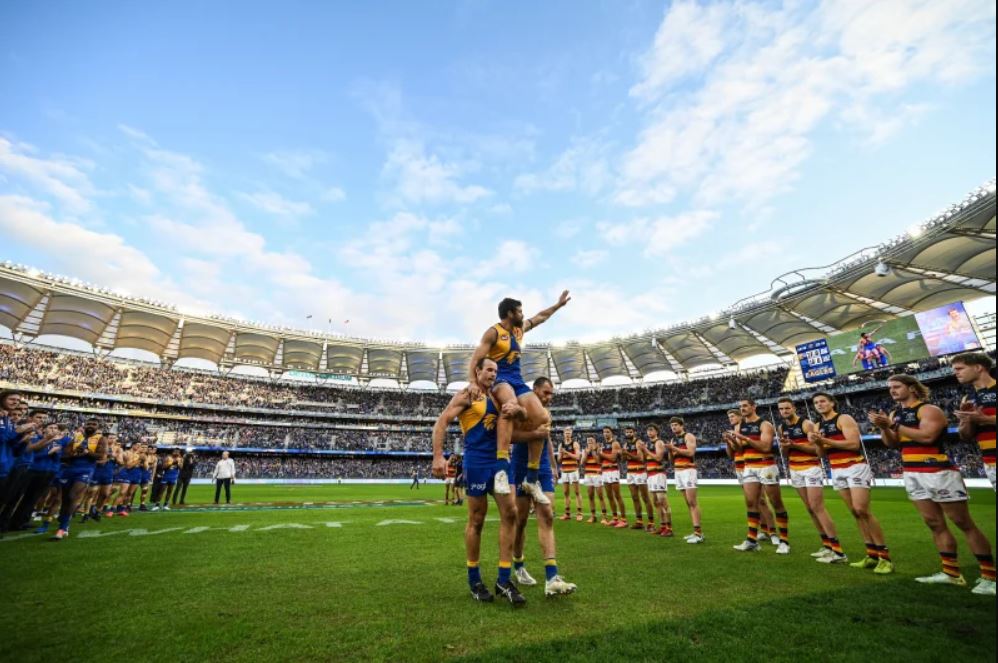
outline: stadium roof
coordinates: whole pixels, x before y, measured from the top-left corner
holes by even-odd
[[[996,194],[994,180],[943,213],[884,244],[859,251],[830,266],[801,269],[776,277],[767,291],[742,299],[721,314],[627,337],[586,344],[528,347],[523,356],[523,373],[528,381],[545,374],[558,381],[580,378],[596,382],[618,375],[638,379],[657,371],[681,372],[709,365],[730,366],[747,357],[768,353],[776,357],[788,357],[796,344],[830,334],[854,329],[866,322],[894,318],[955,301],[995,294],[996,231],[995,226]],[[189,357],[208,360],[222,367],[251,363],[278,372],[291,369],[354,376],[363,381],[383,376],[403,382],[428,381],[444,385],[462,379],[472,347],[431,348],[421,344],[389,343],[262,325],[214,316],[187,315],[164,303],[124,296],[74,280],[42,274],[26,267],[4,263],[0,266],[0,324],[12,330],[15,340],[28,341],[42,335],[55,334],[84,340],[100,352],[132,347],[154,353],[166,363]]]

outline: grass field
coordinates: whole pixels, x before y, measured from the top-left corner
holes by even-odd
[[[706,539],[704,546],[571,521],[557,523],[560,569],[580,587],[576,595],[544,600],[542,587],[523,589],[529,604],[519,612],[504,604],[475,604],[466,593],[462,537],[464,509],[423,502],[442,498],[440,485],[410,492],[406,486],[237,486],[239,502],[314,503],[300,508],[253,507],[220,512],[211,507],[166,513],[136,513],[130,518],[73,526],[71,538],[59,543],[13,533],[0,543],[0,603],[3,607],[1,659],[21,661],[127,660],[131,661],[466,660],[547,661],[602,660],[656,661],[679,658],[742,660],[995,661],[996,601],[952,587],[918,585],[912,578],[939,570],[929,534],[900,489],[877,489],[874,503],[899,570],[886,578],[846,567],[818,565],[808,555],[819,543],[796,496],[790,502],[792,555],[778,558],[770,545],[755,555],[730,550],[744,535],[744,513],[738,487],[710,487],[701,490]],[[851,518],[831,492],[828,499],[848,553],[858,560],[863,547]],[[974,490],[972,512],[992,542],[995,538],[995,496],[991,490]],[[490,586],[495,577],[496,523],[487,523],[482,550],[483,575]],[[527,567],[542,578],[533,521],[528,525]],[[675,492],[670,491],[678,534],[689,532],[689,519]],[[979,573],[959,534],[963,572],[971,583]],[[192,502],[207,501],[209,487],[194,486]]]

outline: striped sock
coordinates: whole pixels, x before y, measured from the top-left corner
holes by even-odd
[[[558,575],[558,569],[556,560],[553,558],[545,559],[545,572],[546,580],[550,581],[553,578]]]
[[[881,546],[877,546],[877,555],[881,559],[891,561],[890,553],[888,548],[885,544]]]
[[[504,584],[510,582],[511,574],[511,562],[506,562],[500,561],[499,563],[498,578],[497,582],[500,584]]]
[[[986,555],[975,555],[980,567],[981,577],[986,580],[994,582],[996,579],[996,572],[994,558],[990,553]]]
[[[830,538],[825,533],[821,532],[820,535],[823,547],[827,549],[832,550],[831,542]]]
[[[941,552],[939,553],[941,560],[943,573],[951,577],[959,577],[961,574],[956,552]]]
[[[467,562],[468,584],[472,586],[482,581],[478,561],[469,561]]]
[[[503,460],[509,460],[510,455],[508,450],[503,451],[501,450],[497,450],[497,459]]]
[[[844,555],[843,549],[837,537],[829,537],[828,540],[829,543],[828,546],[830,550],[839,555]]]
[[[754,544],[757,541],[759,528],[759,512],[748,512],[747,514],[748,530],[746,539]]]
[[[694,525],[694,534],[701,536],[702,536],[702,529],[700,525]]]
[[[779,532],[779,538],[781,543],[788,544],[788,524],[789,518],[787,512],[780,512],[775,514],[776,521]]]
[[[866,552],[867,556],[876,559],[880,557],[878,546],[872,543],[865,543]]]
[[[525,564],[525,558],[521,556],[520,558],[514,557],[513,560],[513,568],[518,569],[522,569]]]

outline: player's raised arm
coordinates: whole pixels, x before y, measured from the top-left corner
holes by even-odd
[[[443,478],[446,474],[446,462],[443,455],[443,448],[446,437],[447,427],[470,405],[471,399],[468,389],[464,389],[454,395],[449,403],[439,416],[434,425],[432,436],[433,457],[432,472],[436,478]]]
[[[530,330],[546,321],[558,310],[563,307],[569,302],[571,298],[568,289],[562,292],[557,303],[541,311],[525,321],[523,328],[524,333]]]
[[[468,392],[471,398],[476,398],[480,395],[481,390],[477,383],[477,367],[482,358],[486,357],[498,339],[498,334],[495,327],[490,327],[483,335],[479,344],[473,353],[468,368]]]

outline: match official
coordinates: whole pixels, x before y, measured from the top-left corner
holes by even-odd
[[[226,505],[231,502],[231,486],[234,482],[235,478],[235,467],[234,462],[229,456],[229,452],[224,451],[221,458],[216,465],[212,474],[212,478],[216,483],[214,504],[219,504],[220,493],[224,485],[226,501]]]

